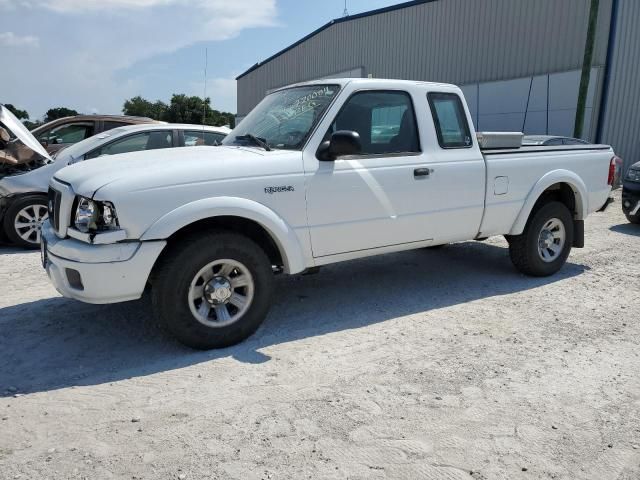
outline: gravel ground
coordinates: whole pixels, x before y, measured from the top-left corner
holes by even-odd
[[[92,306],[61,298],[49,284],[36,253],[0,248],[0,392],[0,479],[55,479],[300,479],[304,478],[399,479],[640,479],[640,228],[626,223],[617,201],[606,213],[593,214],[586,223],[587,248],[574,251],[562,272],[548,279],[527,278],[513,271],[503,239],[455,244],[440,250],[421,250],[344,263],[323,269],[319,275],[277,279],[279,297],[267,321],[251,339],[232,349],[194,353],[156,331],[145,300],[114,306]]]

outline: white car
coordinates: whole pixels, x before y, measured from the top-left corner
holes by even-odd
[[[0,128],[3,123],[16,139],[5,146],[4,151],[19,151],[22,157],[28,157],[23,161],[3,161],[4,157],[0,156],[0,228],[10,241],[23,247],[39,247],[41,223],[47,218],[47,191],[50,180],[57,171],[70,164],[103,156],[129,152],[198,145],[218,145],[231,130],[225,127],[216,127],[182,124],[143,124],[116,128],[99,134],[74,144],[50,157],[46,150],[21,123],[6,109],[0,105]]]
[[[610,146],[520,147],[522,134],[476,134],[461,89],[452,85],[411,81],[368,79],[334,79],[286,87],[269,94],[215,150],[196,148],[124,154],[105,162],[86,162],[57,172],[49,189],[50,223],[44,228],[42,262],[55,286],[65,296],[92,303],[110,303],[138,299],[149,284],[155,316],[182,342],[198,349],[233,345],[251,335],[267,315],[274,290],[273,273],[295,274],[325,265],[367,256],[500,235],[509,239],[511,260],[519,271],[536,276],[552,275],[564,265],[572,247],[583,247],[585,217],[608,203],[615,155]]]

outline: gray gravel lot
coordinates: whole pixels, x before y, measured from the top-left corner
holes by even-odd
[[[111,306],[90,306],[59,297],[39,266],[39,254],[0,247],[0,479],[126,478],[131,479],[276,479],[323,478],[379,479],[639,479],[640,470],[640,227],[627,224],[616,202],[607,213],[593,214],[586,223],[586,249],[574,250],[566,267],[554,277],[539,280],[522,276],[512,268],[503,239],[455,244],[440,250],[421,250],[344,263],[323,269],[318,276],[279,277],[277,302],[266,322],[250,340],[236,347],[213,352],[193,352],[157,332],[145,301]]]

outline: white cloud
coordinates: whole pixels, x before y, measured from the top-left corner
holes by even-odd
[[[249,13],[243,5],[247,2],[231,2],[227,0],[0,0],[0,7],[11,8],[39,9],[43,8],[67,14],[81,14],[86,12],[105,11],[113,12],[144,9],[158,7],[167,7],[176,6],[191,9],[203,9],[220,13],[221,9],[228,12],[239,11]]]
[[[0,32],[0,46],[13,47],[39,47],[39,40],[37,37],[29,35],[25,36],[21,36],[17,35],[12,32]]]
[[[129,76],[125,81],[119,78],[118,73],[156,55],[169,54],[196,43],[227,40],[235,37],[245,29],[275,25],[277,16],[276,0],[0,0],[0,8],[10,6],[0,14],[0,25],[5,19],[8,25],[24,26],[28,16],[30,26],[37,29],[40,39],[40,48],[28,56],[22,55],[15,49],[8,49],[2,63],[22,73],[13,80],[3,82],[2,97],[26,108],[35,116],[52,106],[63,105],[85,111],[88,105],[104,113],[119,113],[125,98],[138,94],[146,95],[139,78]],[[217,87],[235,97],[235,82],[225,78]],[[222,62],[209,71],[212,77],[229,75]],[[216,103],[216,94],[211,99]],[[182,91],[189,89],[188,83]]]

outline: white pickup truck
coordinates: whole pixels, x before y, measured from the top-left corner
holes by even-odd
[[[572,247],[583,247],[585,216],[607,205],[615,168],[614,151],[607,145],[520,147],[519,135],[476,134],[461,90],[453,85],[398,80],[334,79],[285,87],[269,94],[218,147],[198,147],[124,154],[75,165],[57,172],[49,189],[50,225],[45,225],[42,244],[43,266],[62,295],[91,303],[112,303],[138,299],[149,286],[154,312],[161,324],[186,345],[202,349],[230,346],[252,335],[269,311],[276,273],[297,274],[328,264],[379,254],[502,235],[508,239],[511,258],[516,268],[527,275],[548,276],[562,268]]]

